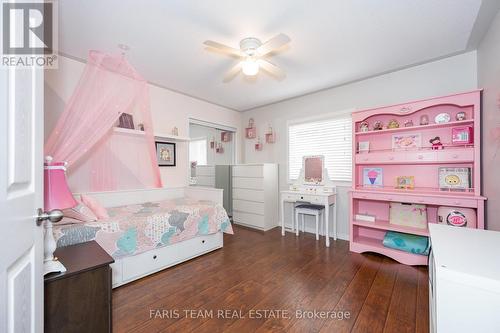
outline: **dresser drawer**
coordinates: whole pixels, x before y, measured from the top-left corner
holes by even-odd
[[[238,200],[234,199],[236,200],[233,200],[233,210],[236,210],[242,212],[252,213],[262,215],[264,215],[264,203],[251,201]]]
[[[368,193],[363,193],[353,192],[352,197],[358,199],[362,199],[380,201],[400,202],[425,204],[429,205],[448,206],[468,207],[473,208],[477,208],[477,200],[466,198],[455,198],[435,197],[427,196],[423,197],[406,195],[402,194],[390,194]]]
[[[375,152],[356,154],[356,163],[359,164],[382,163],[400,163],[406,161],[406,155],[404,151],[389,151],[385,152]]]
[[[259,190],[263,190],[263,178],[255,178],[233,177],[233,188],[250,189]]]
[[[245,177],[258,178],[262,178],[263,176],[263,166],[257,165],[252,165],[246,166],[240,165],[237,165],[233,166],[233,177]]]
[[[233,221],[238,224],[241,224],[254,227],[261,229],[264,229],[265,221],[265,220],[264,216],[256,214],[249,213],[233,210]]]
[[[259,190],[242,189],[234,188],[233,189],[233,200],[237,199],[258,202],[264,202],[264,192]]]
[[[285,193],[283,194],[282,195],[282,199],[286,201],[293,202],[299,202],[301,201],[310,203],[315,204],[320,204],[320,205],[324,204],[324,201],[326,197],[322,197],[318,196],[298,193]]]
[[[475,149],[472,148],[468,149],[450,149],[446,150],[446,149],[438,151],[438,160],[444,162],[472,162],[474,159],[474,150]]]
[[[437,159],[437,152],[435,151],[407,151],[405,155],[406,155],[406,161],[415,163],[422,162],[435,162]]]

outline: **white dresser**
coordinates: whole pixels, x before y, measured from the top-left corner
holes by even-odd
[[[500,261],[499,257],[500,249],[500,232],[468,228],[462,228],[430,223],[429,227],[431,242],[431,252],[429,259],[430,332],[444,333],[471,332],[500,332]]]
[[[233,201],[233,219],[234,223],[254,228],[265,231],[278,226],[279,197],[278,184],[278,164],[264,163],[266,164],[242,164],[233,166],[232,175]]]

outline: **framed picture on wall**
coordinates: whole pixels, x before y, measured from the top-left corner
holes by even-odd
[[[156,141],[156,150],[157,160],[158,166],[176,166],[176,147],[175,143],[161,142]]]

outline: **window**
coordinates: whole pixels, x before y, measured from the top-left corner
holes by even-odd
[[[189,142],[189,161],[192,162],[197,162],[197,165],[207,165],[207,139],[203,138],[205,139],[196,139]]]
[[[289,180],[296,180],[299,176],[302,165],[302,157],[308,155],[324,155],[325,159],[325,167],[327,168],[330,179],[334,181],[351,181],[352,177],[352,121],[350,115],[345,117],[321,120],[304,123],[290,124],[288,130],[288,142],[289,146],[288,153],[288,174]]]

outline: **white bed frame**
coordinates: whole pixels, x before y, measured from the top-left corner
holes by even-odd
[[[191,259],[223,247],[223,235],[221,231],[215,234],[200,236],[188,240],[120,259],[115,259],[115,263],[111,264],[112,270],[112,284],[114,288]],[[186,197],[192,198],[198,200],[208,200],[222,204],[223,200],[223,190],[211,188],[191,187],[179,188],[139,190],[108,192],[94,192],[85,194],[97,199],[104,207],[109,207],[172,199]]]

